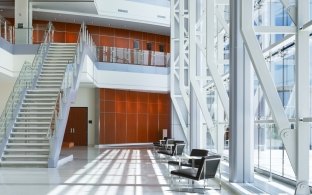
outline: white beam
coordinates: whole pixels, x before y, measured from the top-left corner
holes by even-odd
[[[310,189],[308,184],[309,180],[309,157],[310,135],[310,124],[302,122],[302,118],[310,116],[310,111],[309,107],[305,103],[310,101],[309,94],[310,96],[310,75],[309,64],[310,60],[309,56],[310,52],[309,41],[309,31],[301,30],[301,26],[303,26],[309,22],[310,18],[310,0],[297,0],[297,21],[298,31],[296,35],[296,102],[296,149],[295,153],[296,157],[296,172],[297,185],[295,195],[310,194]]]
[[[292,26],[254,26],[255,33],[258,34],[295,34],[296,32],[296,27]]]

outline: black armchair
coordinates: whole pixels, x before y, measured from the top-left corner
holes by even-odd
[[[159,154],[163,154],[169,156],[171,156],[182,155],[182,154],[184,150],[185,145],[184,141],[177,140],[172,143],[174,144],[172,149],[170,150],[165,149],[161,150],[158,151]]]
[[[206,179],[213,178],[215,177],[216,173],[220,163],[221,157],[220,155],[213,155],[211,156],[206,156],[201,158],[200,161],[198,168],[192,167],[193,168],[180,169],[171,171],[171,176],[175,175],[176,176],[183,177],[189,179],[198,181],[200,180],[204,180],[204,190],[206,186]],[[220,190],[221,188],[221,183],[219,183],[220,185]]]

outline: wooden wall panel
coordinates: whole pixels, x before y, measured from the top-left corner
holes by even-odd
[[[146,114],[138,114],[138,129],[137,127],[138,133],[138,142],[142,143],[147,142],[148,138],[148,115]]]
[[[105,134],[104,132],[105,138],[105,143],[109,144],[113,144],[116,143],[116,130],[115,126],[116,122],[115,119],[116,121],[115,113],[105,113],[104,122]]]
[[[124,113],[117,113],[116,116],[116,143],[127,143],[127,134],[125,130],[126,130],[127,126],[126,122],[127,120],[127,116],[124,111]]]
[[[126,120],[127,128],[127,143],[136,143],[138,142],[138,138],[137,125],[138,116],[135,112],[135,114],[128,114],[127,112],[127,122]]]
[[[170,108],[171,106],[169,94],[162,94],[141,92],[107,89],[99,89],[100,99],[100,133],[99,140],[100,144],[136,143],[153,142],[162,138],[162,129],[168,129],[168,133],[170,136],[171,118]]]
[[[116,36],[115,41],[115,45],[113,46],[120,48],[129,48],[129,39],[125,38],[118,38],[120,37],[117,38]]]
[[[77,42],[78,34],[79,33],[73,32],[66,32],[66,43],[76,43]]]
[[[100,27],[100,35],[104,35],[114,37],[115,35],[115,30],[117,29],[113,28],[105,27]]]
[[[158,126],[158,116],[157,114],[151,115],[153,114],[149,114],[148,117],[148,141],[150,142],[154,142],[160,139],[161,137],[159,132],[160,130]]]
[[[113,46],[115,46],[115,42],[114,37],[107,36],[103,35],[102,35],[99,37],[100,41],[99,41],[101,46],[115,47]]]

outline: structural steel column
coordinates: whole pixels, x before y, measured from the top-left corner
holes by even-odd
[[[246,60],[247,53],[245,51],[241,32],[240,28],[241,0],[237,0],[235,1],[230,1],[230,60],[230,121],[229,119],[230,137],[229,164],[230,172],[230,181],[239,183],[246,182],[253,182],[253,175],[254,171],[253,160],[253,127],[252,123],[253,119],[252,104],[250,105],[253,96],[252,93],[253,80],[251,80],[251,74],[252,74],[250,61]]]
[[[310,133],[310,127],[309,123],[302,122],[302,119],[309,116],[310,112],[308,104],[310,95],[310,80],[309,76],[310,70],[309,71],[310,61],[309,56],[310,52],[309,43],[309,31],[300,30],[304,24],[308,23],[310,19],[309,14],[310,0],[297,0],[297,23],[296,46],[296,111],[296,135],[297,139],[296,146],[296,161],[297,159],[296,168],[296,177],[297,183],[296,194],[310,194],[308,183],[309,179],[309,155]]]
[[[20,44],[32,44],[32,3],[28,0],[15,0],[15,43]]]

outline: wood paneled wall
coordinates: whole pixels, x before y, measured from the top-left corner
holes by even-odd
[[[124,48],[128,48],[133,49],[135,40],[139,41],[139,50],[147,50],[146,46],[149,42],[152,46],[152,51],[159,51],[159,46],[163,45],[164,52],[170,52],[170,37],[168,36],[160,35],[149,33],[129,30],[105,27],[88,25],[87,28],[91,35],[94,41],[97,46],[104,46]],[[55,30],[54,35],[54,42],[74,43],[77,42],[78,33],[81,25],[79,24],[67,23],[57,22],[53,22]],[[34,31],[33,38],[33,43],[41,43],[44,31]],[[42,21],[34,20],[33,23],[34,29],[47,23],[47,21]]]
[[[100,89],[100,129],[99,144],[135,143],[154,142],[158,140],[162,137],[162,129],[168,129],[168,135],[171,135],[170,127],[171,115],[171,103],[169,94],[162,94],[132,91],[109,89]]]
[[[159,45],[163,45],[164,52],[170,52],[170,37],[168,36],[160,35],[149,33],[121,29],[105,27],[93,26],[88,25],[88,29],[91,34],[93,39],[98,46],[104,46],[124,48],[128,48],[133,49],[134,47],[134,42],[136,39],[139,43],[139,50],[147,50],[147,43],[150,43],[152,47],[151,48],[152,51],[159,51]]]

